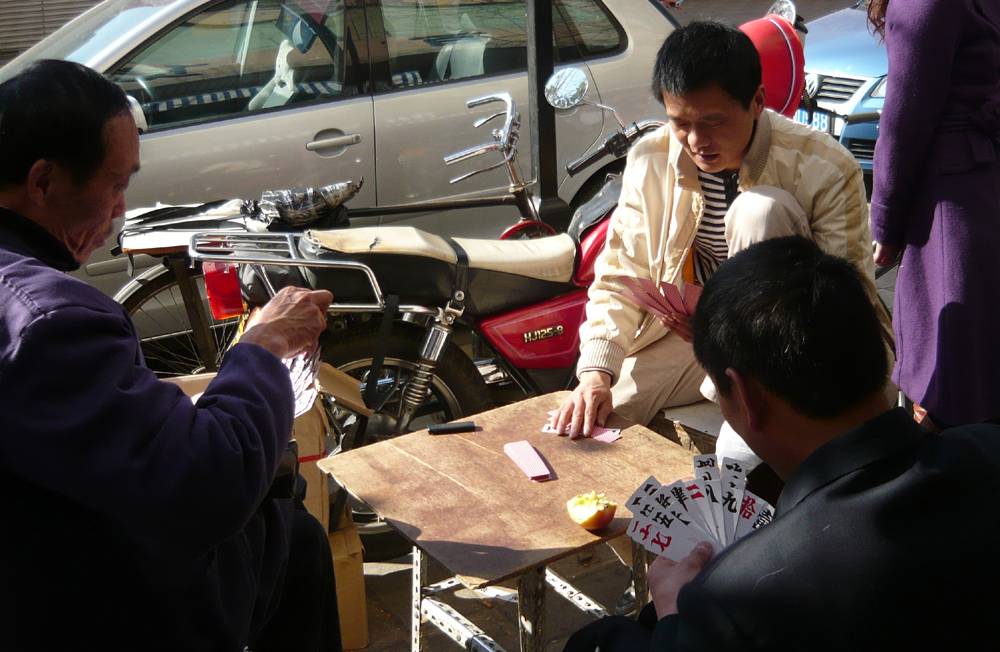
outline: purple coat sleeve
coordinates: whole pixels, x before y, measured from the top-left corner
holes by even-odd
[[[874,185],[871,202],[871,227],[873,238],[881,244],[902,244],[911,200],[916,194],[935,128],[945,108],[952,79],[954,59],[960,43],[965,12],[964,3],[935,0],[896,0],[889,4],[886,23],[886,43],[888,58],[888,75],[885,101],[874,158]]]
[[[257,345],[239,344],[227,353],[218,375],[196,405],[175,385],[158,380],[141,362],[134,330],[124,313],[113,306],[63,307],[37,318],[21,331],[0,371],[0,401],[11,420],[3,426],[11,436],[2,439],[0,454],[4,467],[40,487],[67,496],[122,525],[143,546],[173,555],[201,555],[241,530],[267,492],[292,429],[294,400],[287,370],[275,356]]]

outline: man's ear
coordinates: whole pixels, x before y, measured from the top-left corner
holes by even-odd
[[[755,93],[751,103],[751,110],[753,111],[754,119],[758,119],[761,115],[766,105],[766,91],[764,86],[762,83]]]
[[[738,400],[739,409],[743,411],[744,422],[748,428],[754,432],[760,432],[766,423],[768,406],[767,400],[758,382],[752,377],[745,376],[734,368],[730,367],[726,371],[726,375],[730,378],[732,385],[732,392]]]
[[[39,159],[33,164],[28,173],[25,188],[29,200],[34,206],[43,207],[52,190],[56,174],[56,166],[54,162],[44,159]]]

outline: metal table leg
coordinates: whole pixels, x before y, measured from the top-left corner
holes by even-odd
[[[412,577],[411,606],[411,652],[419,652],[421,645],[422,634],[421,627],[422,620],[421,605],[423,588],[426,583],[427,571],[427,559],[425,553],[415,546],[412,549]]]
[[[519,611],[520,637],[521,648],[522,652],[545,652],[545,638],[544,633],[545,613],[546,567],[542,566],[520,576],[517,581]]]
[[[647,578],[648,557],[646,549],[640,544],[633,540],[631,543],[632,547],[632,556],[633,578],[635,593],[635,615],[637,617],[647,603],[649,590]]]

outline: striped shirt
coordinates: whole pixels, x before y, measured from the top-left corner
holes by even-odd
[[[705,200],[704,214],[697,230],[694,243],[694,269],[695,279],[698,284],[704,285],[718,267],[729,256],[728,247],[725,237],[725,215],[738,194],[737,173],[711,173],[699,170],[698,174]]]

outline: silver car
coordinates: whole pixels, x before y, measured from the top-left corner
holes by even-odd
[[[141,139],[142,169],[126,196],[130,207],[204,202],[224,198],[257,198],[264,189],[315,187],[362,177],[365,185],[351,205],[369,207],[461,196],[495,195],[506,191],[508,179],[502,168],[453,186],[448,179],[464,171],[445,167],[443,156],[489,140],[489,135],[472,127],[476,116],[465,107],[469,99],[505,90],[521,107],[527,108],[525,1],[521,0],[106,0],[1,69],[0,80],[10,77],[32,60],[48,57],[75,60],[112,76],[139,102],[148,127]],[[590,99],[616,108],[626,122],[661,115],[662,109],[648,92],[655,50],[676,24],[658,0],[552,0],[557,68],[571,65],[583,68],[590,79]],[[559,170],[616,129],[602,110],[581,105],[556,117]],[[444,235],[494,237],[518,218],[509,206],[495,209],[406,216],[407,223]],[[127,282],[126,260],[99,251],[79,274],[112,296]],[[607,167],[573,179],[560,172],[560,196],[572,205],[604,178]],[[529,130],[523,129],[521,152],[530,152]],[[402,217],[368,219],[366,224],[385,223]],[[149,257],[135,261],[138,267],[156,262]]]

